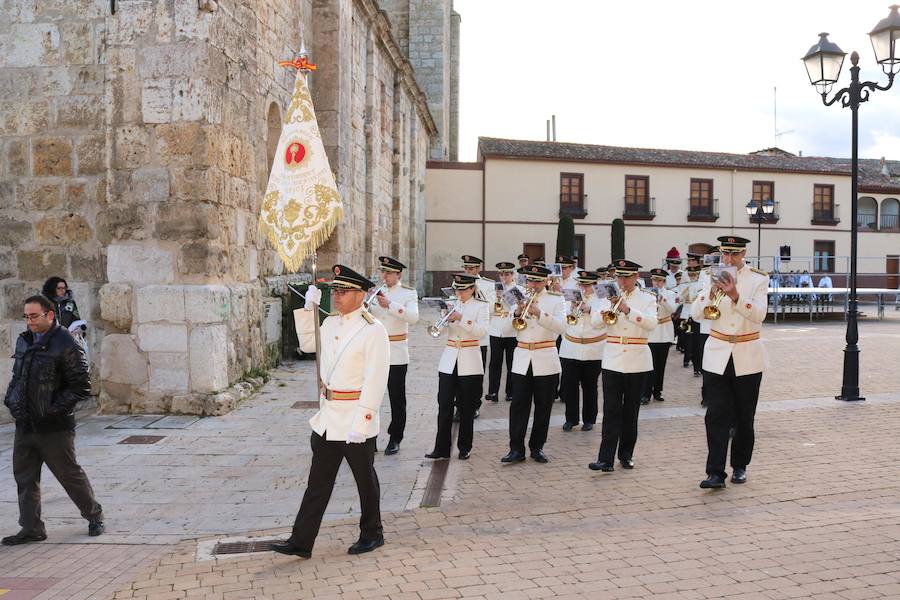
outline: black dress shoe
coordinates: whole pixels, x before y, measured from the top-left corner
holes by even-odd
[[[460,451],[458,457],[461,460],[468,460],[470,457],[470,451]]]
[[[348,549],[348,554],[356,555],[366,553],[376,549],[384,545],[384,539],[380,538],[369,540],[365,540],[361,538]]]
[[[565,422],[563,426],[562,427],[563,431],[564,431],[568,432],[573,430],[575,424],[570,422]]]
[[[435,451],[433,451],[424,455],[425,458],[439,460],[445,460],[451,457],[448,455],[441,454]]]
[[[511,402],[513,398],[512,395],[506,395],[505,400],[505,401],[510,402]]]
[[[614,467],[612,463],[597,461],[598,462],[593,462],[588,465],[589,469],[596,471],[610,472],[614,472]]]
[[[288,539],[282,542],[274,543],[270,546],[271,550],[279,554],[296,556],[307,559],[311,558],[311,551],[303,550],[294,546]]]
[[[634,463],[633,459],[629,458],[620,458],[619,461],[622,468],[627,469],[629,470],[634,468]]]
[[[700,483],[700,488],[705,489],[721,489],[726,487],[725,481],[724,477],[718,474],[710,474],[707,478]]]
[[[485,395],[485,400],[493,402],[498,402],[499,399],[497,394],[490,394],[490,393]]]
[[[741,484],[746,483],[747,479],[747,474],[746,469],[740,468],[734,468],[732,477],[731,478],[731,482],[737,484]]]
[[[536,462],[543,463],[548,463],[549,459],[543,451],[544,450],[538,449],[540,450],[535,450],[530,453],[532,460],[533,458]]]
[[[16,534],[2,538],[0,541],[4,546],[10,546],[43,541],[47,539],[46,533],[35,533],[22,530]]]
[[[105,530],[105,526],[102,520],[89,521],[88,532],[88,536],[95,537],[101,535]]]
[[[590,423],[584,423],[581,428],[582,431],[590,431],[594,428],[594,424]]]
[[[384,455],[396,455],[399,451],[400,443],[391,439],[388,444],[384,451]]]
[[[642,397],[640,401],[640,404],[643,405],[648,405],[650,402],[650,398],[648,397]]]
[[[695,378],[696,377],[700,377],[702,375],[701,371],[699,371],[695,370],[693,374]]]
[[[665,401],[661,394],[657,394],[655,395],[654,396],[654,400],[662,402],[663,401]]]
[[[522,452],[511,450],[508,454],[501,458],[501,462],[505,463],[516,462],[520,462],[525,460],[526,458],[525,454]]]

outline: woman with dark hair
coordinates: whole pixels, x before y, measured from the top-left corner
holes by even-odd
[[[57,320],[60,325],[67,329],[74,323],[81,320],[76,303],[72,294],[63,278],[54,276],[50,278],[44,283],[42,291],[43,295],[49,299],[54,305]]]

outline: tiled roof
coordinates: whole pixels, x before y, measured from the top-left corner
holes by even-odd
[[[641,165],[680,167],[690,167],[771,172],[816,173],[845,176],[850,176],[850,159],[823,157],[800,157],[787,154],[735,154],[715,152],[638,148],[556,142],[518,140],[483,137],[479,139],[479,157],[505,157]],[[882,175],[881,160],[861,159],[859,184],[862,191],[890,193],[900,191],[900,161],[885,161],[892,176]]]

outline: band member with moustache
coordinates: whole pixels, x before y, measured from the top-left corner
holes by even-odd
[[[463,255],[461,258],[464,272],[476,279],[476,286],[477,292],[476,296],[487,302],[490,307],[496,302],[495,281],[484,277],[480,274],[483,266],[483,259],[472,255]],[[483,366],[483,372],[487,367],[487,362],[488,348],[490,340],[486,330],[479,344]],[[474,418],[479,418],[483,391],[484,390],[480,390],[475,404]]]
[[[490,355],[488,393],[484,399],[497,403],[504,360],[506,364],[506,372],[505,397],[506,401],[512,401],[512,378],[511,373],[513,356],[517,341],[516,336],[516,330],[512,326],[511,320],[507,318],[509,312],[507,307],[498,295],[489,327],[490,343]],[[496,264],[504,293],[516,287],[523,295],[526,291],[515,283],[515,265],[510,262],[501,262]]]
[[[610,298],[611,313],[615,314],[615,323],[609,323],[602,312],[593,314],[592,319],[598,326],[601,320],[607,320],[607,338],[602,361],[603,413],[601,443],[597,461],[589,464],[589,469],[610,472],[614,470],[613,462],[617,454],[621,465],[626,469],[634,469],[633,453],[637,438],[638,416],[642,392],[653,369],[652,357],[648,344],[648,335],[657,325],[656,300],[653,295],[636,287],[640,265],[630,260],[615,260],[617,282],[622,294],[619,298]]]
[[[602,319],[598,325],[594,325],[591,318],[593,314],[607,310],[610,305],[606,298],[599,299],[592,288],[599,280],[599,276],[595,273],[580,270],[576,279],[582,296],[581,302],[573,302],[567,317],[567,326],[560,349],[560,360],[562,368],[562,382],[561,387],[566,408],[566,420],[563,426],[564,431],[571,431],[579,422],[579,387],[583,399],[580,413],[583,432],[592,430],[598,414],[598,384],[606,335],[606,326]]]
[[[361,503],[360,538],[348,550],[349,555],[370,552],[384,544],[380,507],[380,486],[374,466],[376,439],[379,432],[379,410],[387,385],[390,367],[390,344],[385,327],[367,312],[363,305],[368,290],[375,284],[346,266],[334,265],[332,288],[332,305],[338,314],[326,318],[320,327],[320,410],[310,419],[312,458],[307,487],[290,538],[271,547],[275,552],[309,558],[331,495],[340,465],[346,459],[356,481]],[[307,306],[315,310],[321,299],[321,291],[312,285],[306,293]]]
[[[708,477],[699,484],[705,489],[724,489],[726,476],[725,466],[730,437],[731,447],[732,484],[744,484],[747,480],[747,468],[751,461],[755,441],[754,422],[762,374],[768,365],[767,353],[761,338],[761,329],[768,310],[768,274],[744,264],[748,239],[735,236],[718,237],[723,264],[737,268],[736,280],[727,272],[706,284],[692,309],[694,317],[702,315],[706,306],[716,306],[719,315],[709,314],[712,328],[703,354],[703,371],[707,409],[705,420],[708,449],[706,469]]]
[[[384,451],[385,455],[393,455],[397,453],[403,438],[407,419],[406,378],[409,361],[408,333],[410,325],[417,323],[419,318],[417,293],[414,289],[401,284],[402,271],[407,267],[393,257],[381,256],[379,260],[380,276],[386,287],[378,294],[376,300],[371,306],[371,312],[385,327],[388,333],[391,349],[391,363],[388,381],[388,391],[391,409],[391,422],[388,428],[389,441]]]
[[[561,367],[555,343],[555,338],[565,332],[566,326],[563,296],[545,289],[550,272],[548,268],[532,265],[518,271],[526,276],[529,296],[506,318],[521,319],[517,332],[517,346],[514,352],[513,365],[513,399],[510,406],[510,452],[500,460],[507,463],[525,461],[525,437],[532,404],[534,404],[534,417],[529,443],[530,455],[536,462],[545,463],[549,460],[543,450],[547,436],[554,394],[557,389]]]
[[[649,404],[651,396],[658,401],[664,401],[662,394],[663,390],[666,365],[670,347],[674,343],[675,337],[674,326],[672,322],[672,315],[678,307],[675,292],[665,289],[666,271],[662,269],[657,268],[651,270],[651,277],[652,287],[650,291],[656,296],[658,325],[648,335],[648,343],[652,357],[653,369],[651,376],[647,379],[641,401],[642,405]]]
[[[477,277],[465,274],[455,274],[452,285],[456,292],[457,300],[448,319],[448,340],[439,362],[438,421],[434,449],[424,457],[432,459],[445,459],[450,458],[454,399],[457,404],[460,418],[457,445],[460,459],[465,460],[469,458],[473,442],[473,425],[476,401],[480,400],[483,383],[484,367],[479,350],[479,340],[488,329],[488,303],[475,296]]]

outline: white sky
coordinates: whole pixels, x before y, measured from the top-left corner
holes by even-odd
[[[461,14],[460,107],[460,160],[475,161],[478,136],[539,140],[546,138],[546,120],[556,113],[558,141],[642,147],[702,150],[744,153],[776,145],[773,116],[773,86],[778,88],[778,131],[788,132],[778,138],[778,147],[805,154],[850,157],[850,109],[824,106],[808,79],[800,59],[823,31],[848,54],[837,88],[849,85],[850,52],[859,51],[863,80],[888,81],[875,62],[868,33],[888,12],[889,0],[615,0],[454,0],[454,9]],[[900,77],[888,92],[877,92],[860,109],[860,157],[900,159]]]

